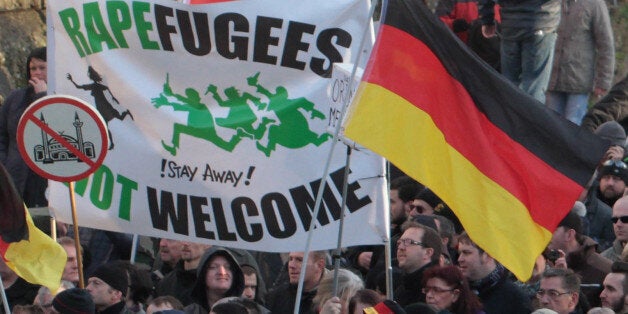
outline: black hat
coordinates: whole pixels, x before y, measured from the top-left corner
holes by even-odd
[[[92,274],[91,277],[95,277],[100,279],[106,283],[114,289],[120,291],[124,297],[127,292],[129,285],[128,275],[126,270],[122,267],[116,266],[109,264],[103,264],[96,269]]]
[[[612,175],[620,178],[628,186],[628,167],[623,161],[610,159],[603,163],[603,164],[599,171],[599,179],[606,175]]]
[[[87,290],[78,288],[72,288],[61,292],[55,296],[52,302],[53,309],[62,314],[74,314],[95,313],[95,305],[91,296]]]
[[[620,273],[628,273],[628,264],[627,262],[617,261],[615,263],[614,261],[611,267],[611,272]]]
[[[420,192],[415,196],[415,199],[420,199],[424,201],[429,204],[432,208],[436,208],[439,204],[443,203],[443,202],[433,191],[426,187]]]
[[[564,227],[568,229],[574,229],[577,234],[582,234],[583,230],[582,221],[580,217],[575,212],[571,211],[561,220],[561,221],[558,226],[559,227]]]
[[[626,133],[623,127],[618,122],[614,121],[607,121],[598,126],[595,130],[594,133],[600,137],[608,140],[612,143],[610,144],[619,146],[624,147],[626,142]]]

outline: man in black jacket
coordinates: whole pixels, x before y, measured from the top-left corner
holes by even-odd
[[[498,314],[502,313],[517,314],[527,314],[532,312],[531,304],[529,299],[522,290],[513,283],[508,276],[509,272],[500,264],[495,261],[490,255],[480,248],[471,240],[466,232],[463,232],[459,238],[458,257],[459,266],[463,274],[469,281],[471,287],[478,295],[484,307],[485,314]]]

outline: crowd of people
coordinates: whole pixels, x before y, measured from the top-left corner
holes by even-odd
[[[139,314],[214,313],[293,313],[298,302],[300,313],[451,313],[455,314],[556,313],[628,313],[628,248],[628,173],[625,131],[628,127],[628,76],[611,87],[614,68],[614,45],[608,10],[604,0],[479,0],[441,0],[435,12],[471,49],[520,88],[564,117],[608,140],[610,145],[588,187],[557,227],[547,248],[537,259],[531,278],[525,282],[518,281],[507,269],[476,244],[466,232],[451,209],[429,188],[397,171],[390,183],[391,270],[387,266],[385,247],[381,245],[350,247],[332,257],[328,251],[303,252],[295,251],[283,254],[251,251],[169,239],[147,239],[134,261],[130,262],[132,239],[130,235],[80,227],[81,244],[77,246],[68,227],[60,223],[57,241],[66,251],[67,259],[59,292],[25,282],[0,259],[0,273],[7,304],[13,313],[135,313]],[[17,120],[28,105],[47,93],[46,48],[37,48],[26,58],[28,87],[14,91],[0,108],[0,164],[8,170],[27,207],[46,206],[46,181],[28,168],[20,156],[16,144]],[[597,103],[587,112],[591,94]],[[84,270],[86,283],[80,282],[79,269]],[[302,276],[302,291],[297,287]],[[38,225],[47,230],[45,221]]]

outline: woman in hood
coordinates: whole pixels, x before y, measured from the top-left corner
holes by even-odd
[[[185,312],[191,314],[207,314],[215,302],[225,297],[237,296],[238,297],[242,294],[244,287],[244,277],[241,269],[231,252],[224,248],[214,246],[203,254],[197,270],[197,279],[191,294],[194,302],[185,308]]]

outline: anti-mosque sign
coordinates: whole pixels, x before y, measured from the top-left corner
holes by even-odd
[[[18,148],[23,158],[30,168],[43,177],[60,182],[69,182],[83,179],[100,167],[107,153],[107,129],[104,121],[97,110],[82,100],[69,96],[46,96],[31,104],[24,112],[18,124],[17,138]]]
[[[278,252],[303,249],[312,218],[316,221],[312,249],[334,248],[337,241],[346,157],[345,149],[336,149],[330,161],[330,173],[322,178],[332,143],[332,136],[326,132],[330,110],[326,90],[330,81],[333,63],[355,62],[364,31],[368,27],[369,0],[330,0],[294,2],[283,0],[236,1],[205,5],[188,5],[171,1],[55,1],[48,2],[50,91],[87,99],[101,114],[108,126],[108,153],[102,166],[91,176],[74,184],[81,226],[160,237],[209,242],[225,246]],[[352,153],[345,218],[344,246],[381,243],[386,233],[384,159],[366,151]],[[50,203],[61,221],[71,222],[67,187],[51,182]],[[320,181],[325,180],[322,209],[317,217],[311,217]]]

